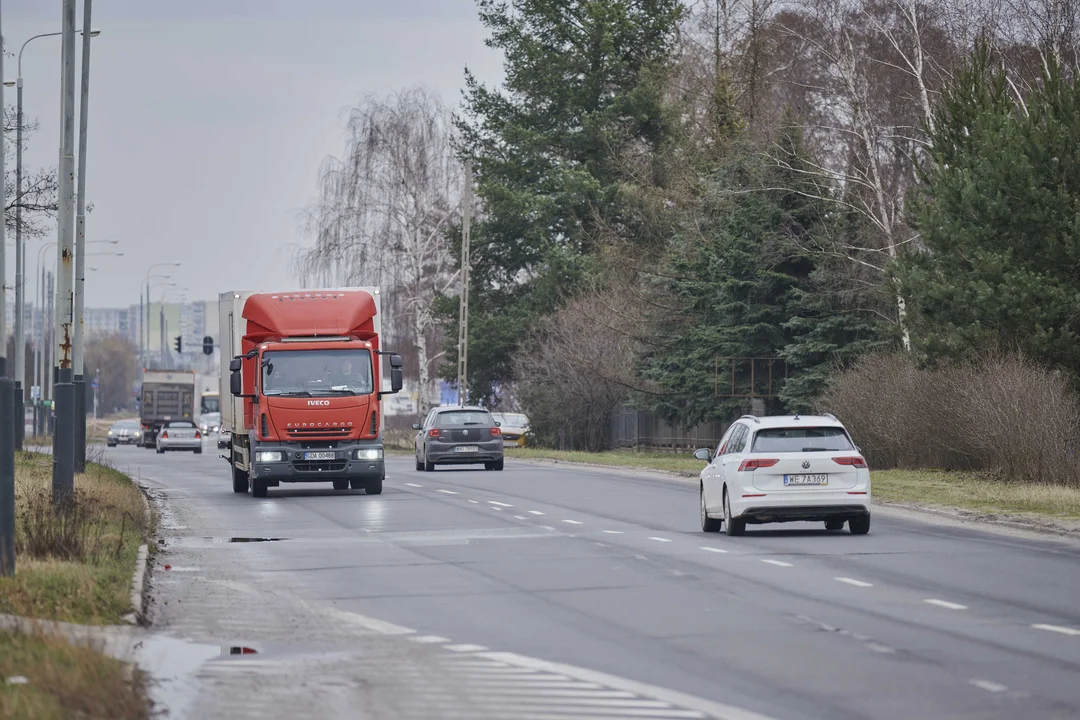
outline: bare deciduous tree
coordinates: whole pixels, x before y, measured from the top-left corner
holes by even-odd
[[[303,281],[323,284],[378,285],[384,288],[384,329],[399,341],[408,338],[416,352],[420,411],[425,413],[432,400],[436,364],[443,354],[429,351],[437,342],[433,304],[438,294],[448,292],[458,275],[446,242],[447,229],[458,212],[462,171],[453,151],[451,114],[436,96],[418,87],[385,98],[369,97],[350,113],[345,157],[328,159],[321,171],[319,200],[308,210],[309,230],[315,238],[314,246],[299,252],[297,271]]]
[[[16,110],[7,107],[4,117],[4,131],[12,141],[5,144],[5,175],[4,180],[5,193],[4,214],[6,230],[10,238],[14,237],[17,229],[16,210],[21,205],[21,233],[24,238],[40,238],[53,227],[46,221],[55,217],[57,210],[57,174],[55,168],[24,169],[22,196],[19,197],[16,186],[16,147],[14,141],[17,125]],[[29,138],[37,128],[37,122],[29,122],[23,117],[23,138],[24,150]]]

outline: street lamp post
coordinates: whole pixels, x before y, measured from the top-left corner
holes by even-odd
[[[147,269],[146,276],[144,283],[145,291],[145,315],[141,314],[140,321],[143,326],[143,334],[145,338],[144,353],[144,368],[145,370],[146,358],[150,351],[150,332],[149,328],[150,318],[150,280],[152,271],[157,268],[162,267],[180,267],[182,263],[176,262],[169,263],[157,263],[152,265]],[[139,303],[142,304],[142,298]]]
[[[6,367],[6,249],[4,239],[4,223],[0,221],[0,576],[15,575],[15,439],[14,416],[10,409],[14,403],[14,384],[7,378]],[[4,134],[0,130],[0,181],[4,176]],[[3,75],[3,53],[0,49],[0,80]],[[3,87],[0,83],[0,110],[3,106]],[[6,193],[0,191],[1,198],[6,206]],[[0,37],[2,37],[2,20],[0,20]]]
[[[86,159],[90,57],[90,40],[93,33],[84,33],[82,37],[82,47],[78,177],[75,243],[74,329],[73,374],[75,389],[75,472],[84,472],[86,459],[86,389],[83,375],[84,351],[84,307],[85,255]],[[90,27],[92,0],[83,0],[84,18],[83,27]]]
[[[22,44],[18,55],[16,87],[17,100],[16,119],[16,190],[15,219],[16,244],[15,351],[15,363],[17,368],[25,368],[25,330],[24,326],[26,271],[26,261],[25,244],[22,234],[23,159],[23,90],[22,59],[23,53],[30,42],[38,38],[61,36],[61,32],[34,35]],[[25,391],[23,384],[25,369],[16,372],[15,383],[16,447],[21,450],[24,440],[24,413]],[[98,37],[100,30],[90,29],[89,37]],[[88,50],[84,49],[84,62],[87,69],[86,54]],[[89,23],[84,23],[83,28],[87,27]],[[12,83],[4,82],[8,87]],[[84,45],[87,38],[84,34]],[[88,8],[86,14],[89,19]],[[85,128],[85,115],[83,123]]]

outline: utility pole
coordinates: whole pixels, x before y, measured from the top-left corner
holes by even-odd
[[[0,576],[14,576],[15,567],[15,441],[14,414],[11,410],[14,398],[14,385],[7,375],[6,280],[6,247],[4,222],[0,222]],[[0,179],[4,178],[4,136],[0,130]],[[0,190],[0,207],[6,207],[6,192]],[[3,52],[0,50],[0,80],[3,80]],[[0,108],[3,108],[3,85],[0,81]],[[2,38],[2,10],[0,10],[0,38]]]
[[[74,410],[75,426],[74,471],[80,473],[85,471],[86,455],[86,389],[84,375],[84,293],[86,242],[85,235],[87,131],[89,79],[90,66],[91,16],[92,0],[83,0],[84,16],[83,20],[80,107],[78,180],[75,243],[74,333],[73,365],[75,406]]]
[[[470,230],[472,203],[472,168],[469,159],[464,168],[463,217],[462,230],[461,273],[461,285],[459,319],[458,360],[458,402],[463,406],[467,404],[467,371],[468,337],[470,246]]]
[[[24,385],[25,373],[25,332],[24,328],[25,298],[25,252],[22,235],[22,214],[21,210],[22,192],[22,148],[23,116],[22,111],[23,83],[20,70],[17,81],[16,144],[16,206],[15,210],[16,240],[16,277],[15,330],[15,396],[14,403],[16,423],[14,440],[16,450],[22,450],[25,433]]]
[[[74,274],[73,270],[75,189],[74,125],[75,93],[74,73],[76,0],[63,0],[62,27],[62,79],[61,86],[62,128],[58,184],[59,192],[57,272],[57,371],[55,391],[56,426],[53,449],[52,500],[55,508],[62,509],[70,503],[74,494],[75,424],[75,392],[72,355],[74,322]]]

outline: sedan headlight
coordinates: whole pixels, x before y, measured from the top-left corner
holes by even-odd
[[[256,453],[256,462],[280,462],[284,460],[284,456],[282,452],[278,451],[260,451]]]
[[[383,459],[383,449],[379,448],[374,448],[370,449],[359,449],[354,451],[354,458],[360,460],[367,460],[374,461]]]

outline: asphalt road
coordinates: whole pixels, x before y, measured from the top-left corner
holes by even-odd
[[[1080,718],[1080,543],[1018,536],[884,513],[875,514],[870,536],[826,532],[817,524],[753,526],[739,539],[699,532],[696,485],[617,471],[508,462],[504,472],[460,468],[416,473],[409,458],[391,458],[383,495],[335,491],[327,484],[273,488],[265,501],[232,493],[227,466],[210,445],[204,455],[159,455],[133,447],[108,451],[113,462],[150,486],[163,511],[161,533],[166,551],[155,560],[151,620],[161,634],[193,643],[174,653],[155,696],[172,707],[172,717],[559,718],[731,718],[815,719]],[[250,646],[256,654],[227,655],[233,646]]]

